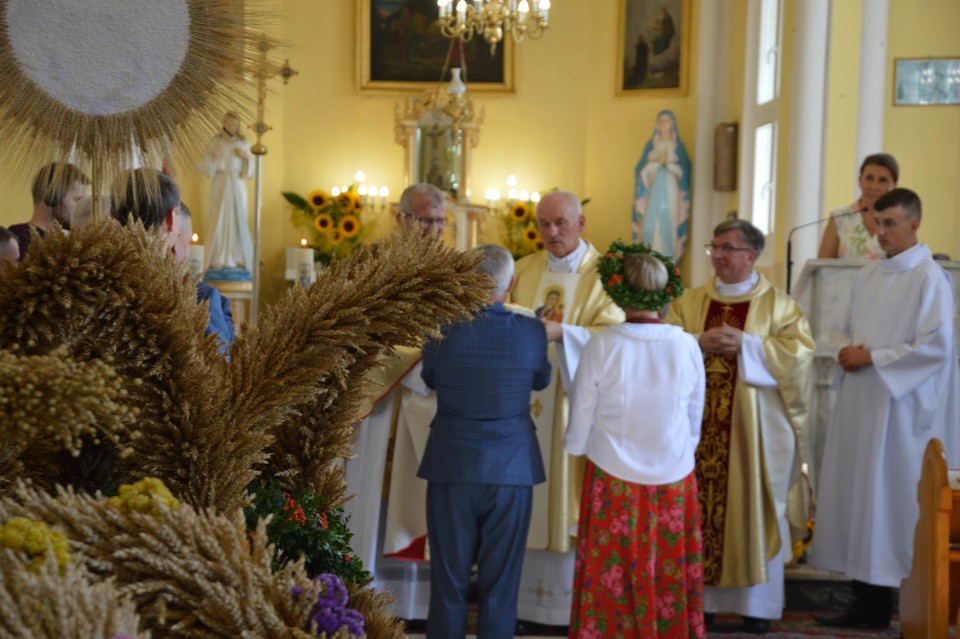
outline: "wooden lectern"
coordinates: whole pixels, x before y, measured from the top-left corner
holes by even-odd
[[[913,561],[910,575],[903,581],[900,591],[900,613],[902,634],[905,639],[942,639],[947,638],[951,616],[956,614],[960,605],[960,486],[955,479],[949,478],[943,446],[938,439],[932,439],[926,448],[918,487],[919,517],[915,533]]]

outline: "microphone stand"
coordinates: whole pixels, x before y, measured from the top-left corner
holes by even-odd
[[[798,225],[794,227],[788,232],[786,258],[786,292],[790,295],[792,279],[792,268],[793,264],[792,255],[792,237],[795,232],[806,227],[815,226],[834,218],[851,216],[869,210],[866,208],[863,208],[839,213],[831,212],[830,216],[826,218],[819,218],[816,220]]]

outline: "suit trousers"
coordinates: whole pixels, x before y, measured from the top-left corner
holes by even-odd
[[[428,639],[454,639],[466,636],[468,607],[467,594],[473,563],[478,565],[478,604],[477,639],[510,639],[514,638],[519,583],[532,509],[532,486],[461,483],[427,482],[427,521],[431,558],[431,591],[426,635]]]

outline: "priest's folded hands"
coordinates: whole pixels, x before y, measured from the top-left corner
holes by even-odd
[[[725,324],[705,330],[699,337],[699,343],[702,350],[706,352],[730,355],[734,355],[739,354],[742,348],[743,331],[739,329]]]
[[[839,350],[837,358],[839,363],[846,372],[856,372],[864,367],[871,366],[873,362],[870,352],[864,348],[862,345],[847,346]]]

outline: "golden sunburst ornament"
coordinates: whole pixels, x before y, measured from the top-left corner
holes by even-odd
[[[72,162],[95,179],[95,189],[112,183],[114,178],[137,166],[167,166],[171,160],[182,157],[188,162],[202,152],[201,144],[219,129],[223,112],[233,109],[249,116],[250,92],[243,72],[256,64],[264,17],[251,8],[252,2],[239,3],[234,0],[49,0],[0,0],[0,139],[5,140],[2,151],[15,169],[28,175],[52,160]]]

